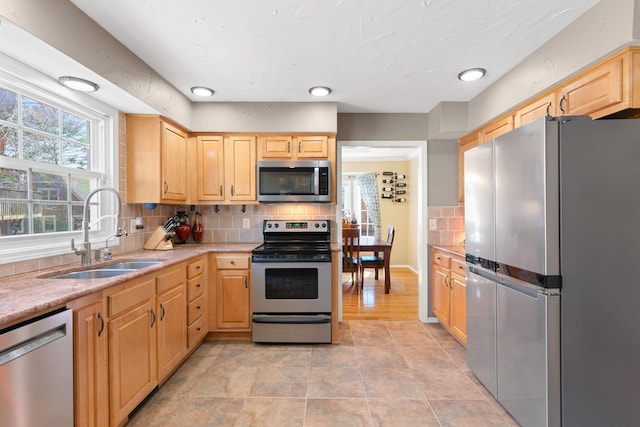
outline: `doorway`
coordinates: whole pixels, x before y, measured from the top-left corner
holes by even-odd
[[[411,172],[410,183],[412,187],[410,205],[410,220],[405,225],[406,235],[412,238],[409,249],[412,253],[412,259],[409,264],[418,275],[418,290],[417,294],[418,314],[418,319],[423,322],[430,322],[428,314],[428,260],[426,218],[427,208],[427,141],[337,141],[337,189],[342,190],[342,177],[344,172],[353,172],[343,170],[343,163],[349,164],[354,158],[361,162],[365,160],[372,162],[380,161],[386,164],[392,159],[401,159],[410,160],[415,170]],[[337,199],[338,207],[336,214],[336,222],[338,226],[338,232],[341,233],[343,197],[342,191],[338,191]],[[338,294],[339,304],[339,319],[342,320],[342,291]],[[386,230],[386,224],[392,222],[389,218],[383,218],[382,228]],[[386,170],[372,170],[368,172],[382,173]],[[393,295],[393,282],[390,294]],[[394,241],[394,252],[397,245]]]

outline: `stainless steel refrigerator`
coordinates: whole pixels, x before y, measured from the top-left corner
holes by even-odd
[[[640,191],[635,187],[640,181],[640,120],[592,120],[587,117],[543,118],[465,152],[465,207],[467,270],[467,361],[472,371],[505,408],[522,426],[640,426],[637,402],[640,390],[640,325],[640,285],[634,263],[636,255],[640,253]]]

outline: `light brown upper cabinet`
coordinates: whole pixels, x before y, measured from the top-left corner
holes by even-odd
[[[555,116],[559,114],[558,101],[558,92],[551,92],[541,97],[535,99],[519,107],[514,113],[514,129],[532,122],[540,118],[548,115]]]
[[[510,131],[514,129],[514,123],[512,114],[508,114],[493,121],[484,126],[479,132],[479,143],[483,143],[489,141]]]
[[[265,135],[258,137],[258,156],[260,160],[279,159],[277,160],[314,159],[328,159],[329,152],[328,147],[328,137],[320,135],[318,136],[309,136]]]
[[[463,137],[459,140],[458,159],[458,193],[459,195],[458,200],[460,204],[464,204],[464,153],[468,150],[478,145],[479,143],[479,132],[474,132]]]
[[[560,109],[565,115],[583,115],[588,114],[597,117],[619,110],[619,106],[624,103],[628,97],[624,90],[624,68],[625,56],[619,56],[602,64],[566,86],[561,91]]]
[[[196,140],[196,157],[197,181],[195,185],[197,189],[197,202],[206,204],[257,203],[256,194],[256,135],[197,135]]]
[[[127,203],[148,203],[181,204],[187,202],[187,132],[183,129],[163,118],[155,115],[127,115],[126,120],[127,189]]]

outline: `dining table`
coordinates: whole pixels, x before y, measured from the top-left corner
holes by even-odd
[[[382,251],[384,259],[385,294],[388,294],[390,289],[390,255],[392,246],[384,239],[372,236],[361,236],[359,248],[360,252],[373,252],[376,257]],[[364,282],[364,276],[360,279]]]

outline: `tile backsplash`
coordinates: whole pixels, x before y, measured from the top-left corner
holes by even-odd
[[[465,235],[464,226],[464,207],[456,206],[432,206],[428,208],[428,223],[429,227],[428,236],[428,242],[432,245],[457,245],[464,244]]]

